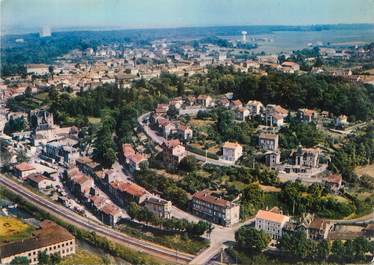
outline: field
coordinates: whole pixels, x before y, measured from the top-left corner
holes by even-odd
[[[367,175],[373,178],[374,178],[374,164],[369,165],[356,167],[355,172],[356,174],[360,176],[365,175]]]
[[[17,240],[23,239],[29,237],[34,229],[34,228],[27,224],[16,218],[12,217],[1,216],[0,219],[0,243]]]
[[[73,255],[65,258],[61,261],[60,265],[74,265],[79,264],[86,265],[99,265],[104,264],[104,262],[103,258],[87,250],[79,249],[78,247],[76,254]]]

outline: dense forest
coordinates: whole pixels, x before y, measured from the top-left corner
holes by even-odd
[[[210,68],[207,78],[202,77],[199,83],[207,92],[214,92],[219,93],[234,92],[234,97],[239,99],[245,103],[250,99],[256,99],[261,101],[264,105],[269,104],[279,104],[294,111],[300,108],[308,108],[328,111],[336,115],[347,114],[352,121],[359,120],[367,120],[374,117],[374,87],[371,85],[365,85],[348,82],[342,79],[323,75],[303,74],[305,75],[294,75],[278,73],[270,73],[266,76],[260,77],[250,74],[240,73],[229,67],[220,66],[215,68]]]

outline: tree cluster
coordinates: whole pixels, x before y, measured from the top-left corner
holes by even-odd
[[[175,231],[179,233],[183,233],[191,237],[196,238],[202,236],[206,232],[212,230],[211,224],[204,221],[200,221],[196,223],[192,223],[185,219],[175,219],[177,218],[165,219],[159,218],[147,209],[142,207],[135,203],[131,203],[128,209],[128,213],[131,218],[140,221],[152,224],[152,225],[159,226],[168,231]]]

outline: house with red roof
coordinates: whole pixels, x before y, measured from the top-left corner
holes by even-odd
[[[263,210],[259,210],[256,215],[255,218],[255,227],[257,230],[261,230],[270,235],[270,237],[274,240],[279,240],[282,236],[282,231],[284,226],[290,221],[290,217],[276,212]]]
[[[28,175],[35,173],[37,173],[37,171],[35,167],[31,164],[26,162],[22,162],[24,163],[17,164],[14,169],[14,174],[15,176],[24,180],[26,179]]]
[[[139,171],[141,168],[141,164],[147,162],[147,158],[142,154],[135,151],[131,145],[132,144],[123,144],[122,148],[123,150],[123,155],[126,163],[129,167],[130,170],[133,174],[135,171]]]
[[[238,204],[228,201],[219,197],[214,196],[211,191],[207,190],[203,190],[195,193],[192,199],[192,212],[196,215],[215,223],[221,225],[226,226],[230,226],[239,222],[240,208]]]
[[[335,192],[335,193],[339,191],[342,186],[342,176],[337,174],[331,174],[331,175],[327,177],[324,181],[326,185],[330,187],[331,191]]]
[[[131,202],[135,202],[139,204],[143,202],[147,197],[148,196],[148,192],[142,187],[132,182],[119,180],[115,180],[110,183],[109,187],[109,191],[111,195],[118,203],[120,206],[124,207],[130,203]]]
[[[186,156],[186,152],[185,148],[178,139],[175,139],[163,142],[162,146],[163,152],[163,159],[165,166],[171,169],[175,169],[179,164],[182,159]]]

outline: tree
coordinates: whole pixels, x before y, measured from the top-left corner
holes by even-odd
[[[179,113],[178,109],[173,105],[171,105],[168,110],[167,113],[168,117],[171,119],[176,119]]]
[[[326,261],[329,256],[330,250],[330,246],[328,241],[326,240],[321,240],[317,245],[315,251],[315,257],[317,260]]]
[[[25,122],[23,117],[20,117],[15,119],[11,118],[9,120],[5,125],[4,128],[4,133],[8,135],[10,135],[15,132],[19,132],[24,130],[25,128]]]
[[[181,161],[179,165],[179,169],[184,170],[182,171],[192,172],[196,170],[197,168],[197,161],[195,157],[193,156],[185,156]]]
[[[103,167],[107,168],[111,168],[111,167],[115,161],[116,157],[112,135],[111,128],[110,124],[106,123],[107,124],[103,123],[103,125],[101,129],[97,132],[96,138],[94,144],[94,148],[93,155],[94,159],[103,165]]]
[[[27,162],[29,159],[29,158],[26,153],[23,149],[19,149],[17,152],[16,157],[17,163]]]
[[[59,264],[61,261],[61,256],[59,254],[55,253],[54,253],[50,255],[50,264],[55,265]]]
[[[267,247],[270,242],[270,237],[265,232],[261,230],[257,230],[254,228],[247,226],[242,226],[235,234],[235,238],[237,246],[241,249],[248,251],[252,253],[258,253],[262,251]]]
[[[53,80],[54,76],[54,66],[52,65],[51,64],[48,68],[48,70],[49,72],[52,77]]]
[[[279,241],[278,248],[282,251],[288,254],[289,256],[298,258],[303,259],[312,257],[316,247],[314,241],[311,240],[307,238],[306,233],[303,231],[297,231],[293,233],[285,233]]]
[[[184,95],[185,91],[185,86],[183,81],[179,81],[181,82],[178,82],[177,89],[177,94],[180,96]]]
[[[25,256],[18,256],[14,258],[10,263],[12,265],[29,265],[29,261],[27,257]]]
[[[338,261],[338,262],[343,260],[343,256],[342,256],[345,251],[345,249],[344,245],[341,240],[337,240],[333,241],[331,249],[331,255],[334,260]]]
[[[50,258],[46,251],[42,251],[44,252],[39,252],[38,255],[38,260],[39,264],[44,265],[48,265],[50,262]]]
[[[202,236],[205,232],[211,229],[211,224],[205,221],[201,221],[201,220],[197,223],[190,223],[187,227],[187,233],[192,237],[198,237]]]
[[[241,209],[242,213],[240,213],[244,216],[246,216],[254,214],[257,210],[259,208],[264,205],[263,204],[265,199],[264,192],[262,191],[257,183],[252,183],[242,191],[241,204]]]
[[[25,90],[25,96],[29,98],[30,97],[32,96],[32,88],[28,86]]]

